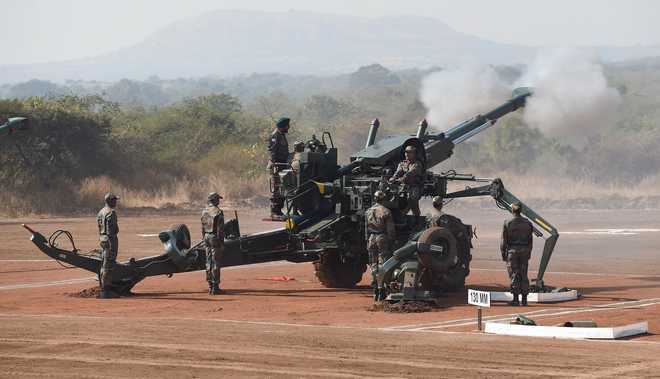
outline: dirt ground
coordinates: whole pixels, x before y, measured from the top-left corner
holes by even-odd
[[[84,251],[97,247],[94,218],[0,220],[0,377],[381,377],[660,377],[660,253],[660,211],[547,211],[542,214],[562,232],[545,283],[579,289],[583,295],[579,301],[554,304],[533,304],[525,308],[496,303],[484,312],[488,320],[507,320],[522,312],[545,326],[569,320],[594,320],[601,326],[614,326],[648,320],[650,334],[619,341],[597,341],[491,336],[476,331],[474,308],[465,304],[465,291],[443,297],[441,307],[426,313],[390,313],[369,311],[372,303],[367,275],[355,290],[326,289],[315,280],[312,265],[281,262],[223,269],[223,295],[208,297],[203,271],[146,279],[135,288],[136,297],[106,300],[70,296],[97,284],[92,274],[82,270],[63,268],[39,252],[28,240],[29,234],[19,226],[23,221],[47,236],[59,228],[73,232],[77,247]],[[506,215],[496,210],[467,210],[455,214],[478,228],[469,283],[470,288],[504,288],[508,283],[498,250],[500,226]],[[120,260],[161,253],[161,245],[154,234],[172,224],[185,222],[198,234],[198,216],[120,217]],[[260,212],[240,211],[243,234],[279,227],[279,223],[262,222]],[[537,239],[530,270],[536,269],[543,242]],[[287,281],[271,280],[284,275],[294,279]]]

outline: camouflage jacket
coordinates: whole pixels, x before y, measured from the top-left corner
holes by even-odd
[[[385,234],[392,242],[396,236],[395,227],[391,211],[385,206],[376,203],[366,211],[366,219],[368,232],[374,234]]]
[[[289,155],[289,149],[288,142],[286,137],[286,133],[284,133],[279,130],[275,130],[271,135],[269,139],[268,146],[270,161],[274,163],[287,163]]]
[[[410,186],[418,186],[422,184],[423,180],[423,170],[421,162],[417,160],[411,162],[406,160],[404,160],[399,163],[395,172],[393,176],[394,180],[395,180]]]
[[[217,206],[212,204],[208,204],[202,212],[201,220],[202,228],[202,232],[203,236],[207,234],[211,234],[224,240],[224,215],[222,210]]]
[[[514,217],[504,222],[502,236],[501,247],[501,251],[504,255],[509,249],[524,250],[531,250],[533,246],[533,228],[532,224],[528,219],[521,216],[514,216]]]
[[[117,215],[114,209],[113,209],[108,206],[106,206],[100,210],[97,215],[97,223],[101,240],[106,240],[111,237],[116,237],[119,232],[118,222]]]

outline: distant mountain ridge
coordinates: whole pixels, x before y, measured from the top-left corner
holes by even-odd
[[[494,64],[522,63],[533,57],[537,49],[531,47],[493,42],[456,31],[437,19],[415,16],[384,17],[375,19],[294,11],[279,13],[243,11],[213,11],[191,18],[178,21],[157,31],[140,43],[108,54],[92,58],[41,64],[0,66],[0,84],[21,82],[35,78],[54,81],[77,80],[91,80],[114,81],[124,78],[143,79],[153,75],[168,79],[180,77],[223,76],[271,72],[322,75],[350,72],[363,65],[377,62],[393,69],[457,64],[471,59]],[[620,60],[660,55],[660,47],[632,47],[628,48],[598,47],[598,51],[604,59]]]

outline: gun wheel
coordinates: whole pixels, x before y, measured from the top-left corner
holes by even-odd
[[[363,274],[366,270],[366,264],[356,260],[342,261],[341,256],[338,251],[326,251],[321,256],[319,260],[314,263],[316,277],[326,288],[353,288],[362,280]]]
[[[181,250],[185,249],[189,249],[191,246],[191,238],[190,233],[188,227],[184,224],[177,224],[170,226],[170,230],[174,231],[174,234],[176,238],[176,243],[177,247]]]

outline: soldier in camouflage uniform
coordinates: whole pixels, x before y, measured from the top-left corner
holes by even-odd
[[[111,290],[111,273],[116,263],[118,251],[118,235],[119,231],[117,215],[115,209],[119,197],[111,193],[107,193],[104,198],[105,206],[97,213],[97,223],[100,239],[100,246],[102,250],[102,264],[99,277],[101,291],[100,298],[112,298],[119,296]]]
[[[423,176],[423,166],[416,156],[416,148],[412,146],[407,146],[405,149],[405,160],[400,162],[394,174],[389,180],[390,183],[397,183],[402,184],[407,192],[408,200],[407,208],[403,209],[401,213],[405,214],[411,209],[414,216],[420,216],[419,200],[422,194]]]
[[[286,135],[289,129],[290,119],[285,117],[279,119],[276,123],[276,128],[271,135],[268,143],[269,159],[268,166],[271,176],[271,217],[275,220],[279,220],[283,219],[282,209],[284,204],[284,199],[281,193],[281,182],[278,174],[281,170],[286,169],[289,157],[289,147]]]
[[[533,245],[533,227],[531,222],[527,219],[521,216],[522,206],[518,203],[512,205],[511,210],[514,217],[504,222],[502,236],[501,249],[502,259],[507,262],[507,269],[511,282],[511,291],[513,295],[513,301],[509,304],[515,306],[519,305],[518,295],[521,295],[522,305],[527,306],[527,297],[529,290],[529,282],[527,274],[528,268],[528,262],[530,258]]]
[[[202,238],[205,243],[206,257],[206,276],[209,287],[209,294],[218,295],[221,291],[219,286],[220,282],[220,267],[222,256],[224,249],[224,215],[222,210],[218,207],[221,196],[214,192],[209,194],[207,206],[203,209],[201,218],[202,230]]]
[[[370,256],[370,260],[372,275],[376,281],[378,265],[390,258],[392,254],[391,249],[396,237],[393,216],[390,210],[383,205],[385,198],[385,194],[381,191],[376,191],[374,195],[375,204],[366,211],[367,230],[368,238],[367,248]],[[374,300],[379,301],[384,299],[385,291],[381,287],[380,283],[376,283],[374,290]]]

